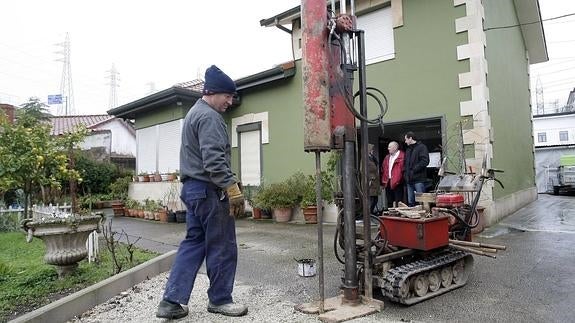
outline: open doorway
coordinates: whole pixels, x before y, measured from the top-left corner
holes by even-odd
[[[427,174],[428,182],[426,186],[428,191],[432,190],[439,181],[438,173],[441,162],[442,154],[442,147],[444,147],[445,129],[445,124],[444,117],[435,117],[431,118],[419,119],[394,122],[384,123],[383,128],[379,126],[369,126],[369,143],[374,144],[380,164],[388,153],[387,147],[390,141],[397,141],[401,150],[405,151],[406,147],[404,140],[405,132],[412,131],[420,141],[427,146],[430,156],[430,163],[427,170]]]

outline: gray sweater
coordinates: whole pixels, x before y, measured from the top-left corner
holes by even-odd
[[[181,180],[191,179],[195,179],[213,183],[220,188],[225,188],[236,182],[231,169],[231,149],[226,125],[221,114],[209,106],[207,102],[202,99],[198,99],[194,106],[190,109],[185,118],[182,130],[182,142],[180,152],[180,170]]]

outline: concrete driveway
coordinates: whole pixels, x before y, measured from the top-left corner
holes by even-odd
[[[497,260],[475,255],[475,268],[466,286],[428,301],[408,307],[385,301],[385,309],[380,313],[356,320],[361,322],[394,321],[512,322],[520,321],[539,322],[562,322],[573,321],[575,311],[575,197],[540,195],[539,199],[475,237],[476,241],[506,245],[508,249],[498,255]],[[298,276],[296,259],[316,257],[317,236],[316,225],[282,224],[244,219],[237,221],[237,236],[239,247],[239,260],[236,281],[253,287],[257,290],[273,290],[288,301],[296,304],[318,299],[318,277],[304,278]],[[137,244],[142,247],[162,252],[176,249],[184,234],[185,224],[163,224],[137,219],[120,217],[113,220],[114,230],[125,230],[131,239],[141,238]],[[325,287],[325,297],[337,296],[343,267],[337,261],[333,252],[333,237],[335,226],[327,224],[324,228]],[[156,294],[161,295],[163,289],[159,288]],[[273,315],[269,317],[269,322],[274,322]]]

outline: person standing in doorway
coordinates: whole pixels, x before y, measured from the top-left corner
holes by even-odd
[[[205,259],[210,286],[207,292],[209,301],[207,307],[209,312],[232,316],[241,316],[247,313],[248,307],[233,302],[232,294],[237,264],[237,248],[234,216],[230,216],[230,207],[240,206],[244,204],[244,199],[231,169],[229,135],[222,115],[232,104],[232,98],[237,89],[234,81],[213,64],[206,71],[202,98],[197,100],[184,119],[180,152],[180,171],[182,183],[181,198],[187,208],[186,221],[186,236],[180,245],[161,301],[155,315],[160,318],[177,319],[187,316],[188,312],[186,305],[189,301],[197,273]]]
[[[380,185],[379,174],[379,163],[377,158],[375,154],[374,145],[372,144],[368,144],[368,151],[369,149],[368,158],[368,185],[370,200],[370,214],[377,214],[377,206],[379,194],[381,189]]]
[[[429,153],[427,147],[417,139],[414,133],[410,131],[405,134],[404,139],[408,147],[405,154],[404,177],[407,189],[407,198],[408,206],[415,206],[415,192],[422,193],[426,191],[425,185],[427,181],[427,167],[429,163]]]
[[[399,144],[395,141],[391,141],[388,145],[388,150],[389,154],[385,156],[382,166],[382,174],[381,179],[382,187],[385,188],[388,207],[397,207],[398,203],[403,200],[403,191],[404,187],[403,182],[404,161],[405,153],[399,149]]]

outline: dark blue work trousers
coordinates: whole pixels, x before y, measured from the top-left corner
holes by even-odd
[[[181,304],[188,304],[198,270],[205,259],[210,286],[207,293],[211,304],[220,305],[232,302],[232,295],[237,263],[237,249],[234,217],[229,215],[229,201],[227,197],[223,197],[221,190],[217,189],[213,184],[196,180],[187,180],[182,187],[181,198],[187,208],[186,222],[187,232],[185,239],[180,244],[166,287],[163,298],[166,300]]]

